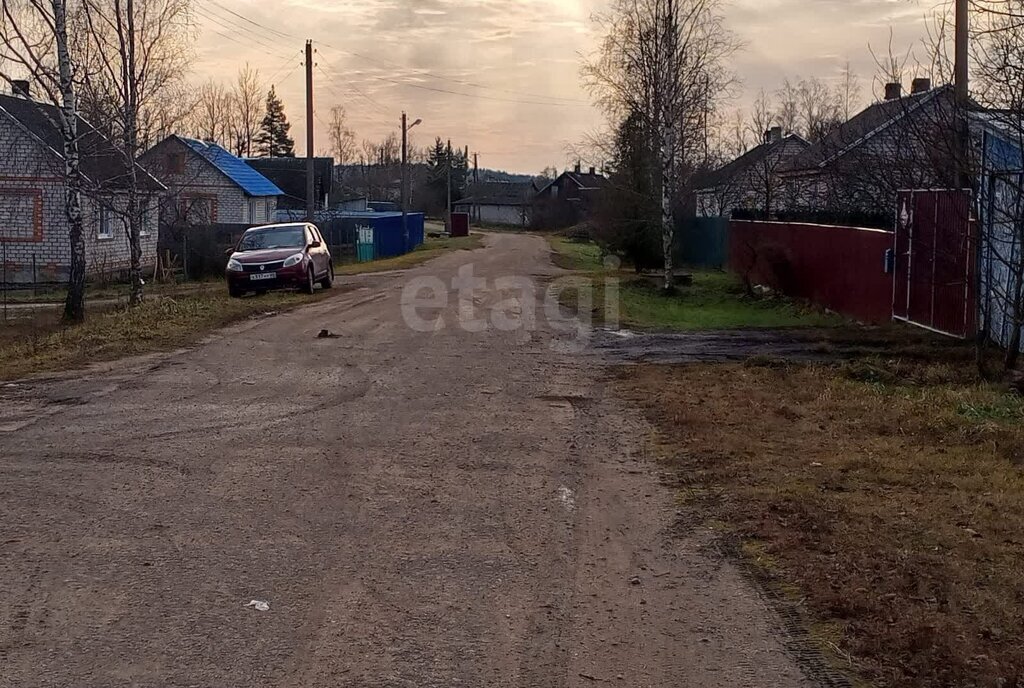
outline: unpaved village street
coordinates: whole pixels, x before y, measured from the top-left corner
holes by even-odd
[[[458,304],[451,280],[466,263],[487,283],[474,300],[480,317],[509,296],[493,289],[498,276],[547,280],[558,274],[541,237],[487,235],[485,249],[452,253],[408,272],[359,278],[357,287],[305,308],[227,329],[196,348],[0,388],[0,686],[202,686],[561,687],[598,685],[676,687],[806,686],[759,594],[700,532],[679,534],[673,491],[659,483],[659,466],[646,449],[650,433],[635,411],[605,393],[606,365],[598,355],[551,346],[573,337],[539,313],[536,332],[466,331],[457,325]],[[423,318],[443,315],[446,326],[424,333],[407,327],[400,300],[408,280],[432,276],[448,285],[448,305],[418,311]],[[252,600],[268,601],[268,612],[244,606]],[[317,338],[323,328],[339,336]]]

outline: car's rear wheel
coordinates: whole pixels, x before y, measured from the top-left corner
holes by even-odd
[[[307,277],[306,282],[303,288],[303,291],[308,294],[313,294],[315,287],[315,278],[314,271],[312,265],[309,265],[307,272]]]
[[[323,289],[329,289],[333,286],[334,276],[333,263],[331,263],[328,270],[327,274],[320,283]]]

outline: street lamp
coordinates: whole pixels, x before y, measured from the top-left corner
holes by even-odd
[[[407,149],[408,131],[422,123],[422,119],[416,119],[410,126],[407,122],[407,116],[404,110],[401,117],[402,139],[402,154],[401,193],[402,225],[404,248],[405,252],[409,250],[409,236],[407,220],[408,207],[408,192]]]

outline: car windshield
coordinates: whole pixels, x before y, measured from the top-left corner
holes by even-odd
[[[305,248],[305,231],[303,226],[297,225],[254,230],[250,230],[244,234],[239,245],[239,251],[245,251],[290,248]]]

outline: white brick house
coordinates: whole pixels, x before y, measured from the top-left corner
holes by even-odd
[[[161,210],[161,226],[181,224],[196,226],[219,224],[263,224],[273,221],[278,199],[283,193],[280,189],[244,161],[216,144],[173,135],[166,138],[143,155],[140,160],[167,185],[169,192]]]
[[[64,164],[61,135],[56,123],[58,115],[54,106],[11,95],[0,95],[0,261],[4,270],[0,280],[7,283],[54,282],[67,280],[70,266],[69,226],[65,211]],[[112,274],[129,268],[130,254],[124,214],[126,195],[123,190],[126,172],[122,159],[110,141],[81,119],[78,124],[80,135],[81,168],[86,180],[82,203],[88,274]],[[142,242],[144,268],[151,268],[155,261],[158,229],[156,212],[159,196],[166,189],[140,167],[138,173],[143,188],[144,222]]]

